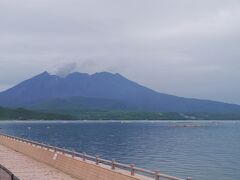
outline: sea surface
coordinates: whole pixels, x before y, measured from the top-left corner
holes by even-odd
[[[240,121],[163,121],[105,121],[85,121],[67,122],[51,121],[45,122],[41,121],[33,122],[5,122],[0,122],[0,131],[13,135],[57,146],[62,147],[81,152],[86,152],[91,155],[99,155],[103,158],[129,164],[132,164],[152,170],[159,170],[164,173],[184,178],[189,176],[196,180],[240,180]]]

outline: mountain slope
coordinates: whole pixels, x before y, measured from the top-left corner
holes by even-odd
[[[60,98],[56,98],[44,100],[27,105],[25,105],[26,108],[46,112],[55,112],[60,113],[58,112],[67,113],[71,112],[96,111],[102,111],[123,110],[135,110],[135,109],[132,105],[132,107],[126,103],[117,100],[98,98],[80,97],[76,97]]]
[[[57,105],[64,104],[64,106],[73,106],[78,108],[80,107],[84,109],[88,108],[97,109],[103,107],[105,103],[109,105],[104,108],[109,109],[116,109],[142,111],[173,112],[240,112],[240,106],[236,105],[206,100],[202,100],[179,97],[161,93],[152,90],[127,79],[119,74],[113,74],[104,72],[91,75],[83,73],[72,73],[65,77],[61,77],[45,72],[23,82],[12,88],[0,93],[0,106],[17,107],[21,106],[26,107],[37,106],[38,103],[40,106],[47,106],[47,104],[52,104]]]

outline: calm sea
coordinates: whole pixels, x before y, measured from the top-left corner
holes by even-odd
[[[185,178],[189,176],[196,180],[240,180],[240,122],[234,121],[219,121],[211,122],[207,121],[187,122],[146,122],[142,121],[130,122],[81,122],[76,122],[0,122],[0,131],[13,135],[30,139],[57,146],[75,150],[81,152],[86,152],[91,155],[97,154],[106,159],[114,159],[120,162],[131,164],[153,170],[157,169],[164,173]]]

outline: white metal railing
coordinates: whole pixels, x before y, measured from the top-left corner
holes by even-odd
[[[61,153],[70,155],[72,157],[78,157],[82,159],[84,161],[89,160],[93,162],[97,165],[102,164],[109,166],[113,171],[117,168],[129,171],[132,176],[135,176],[135,174],[139,174],[148,177],[150,177],[156,180],[160,180],[160,178],[164,178],[168,180],[191,180],[193,179],[189,177],[185,179],[183,179],[179,178],[160,173],[160,171],[154,171],[148,170],[141,168],[137,167],[134,165],[133,164],[129,165],[121,163],[119,163],[114,160],[106,160],[101,158],[97,155],[98,156],[92,156],[85,153],[86,152],[81,153],[72,151],[62,148],[52,146],[37,142],[32,140],[28,140],[23,138],[17,137],[2,133],[0,133],[0,136],[2,136],[18,141],[26,143],[33,145],[38,146],[41,148],[45,148],[49,150],[52,150],[56,152],[60,152]]]

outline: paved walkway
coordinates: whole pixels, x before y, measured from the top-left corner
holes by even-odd
[[[54,168],[42,163],[36,161],[22,154],[12,150],[0,144],[0,164],[7,168],[8,169],[21,180],[78,180],[74,178]]]

